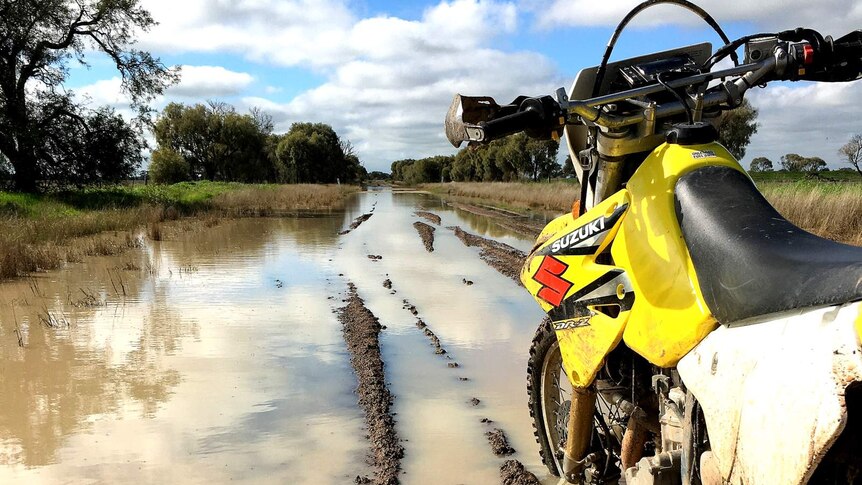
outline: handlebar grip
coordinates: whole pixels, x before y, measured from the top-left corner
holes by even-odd
[[[523,131],[533,138],[542,138],[547,139],[552,138],[554,133],[558,133],[565,124],[565,114],[558,102],[548,96],[533,98],[527,98],[522,101],[517,112],[484,122],[479,125],[484,133],[483,142],[490,141]]]
[[[541,120],[541,114],[533,110],[521,111],[508,115],[480,124],[484,133],[484,141],[489,141],[501,138],[509,135],[524,131]]]

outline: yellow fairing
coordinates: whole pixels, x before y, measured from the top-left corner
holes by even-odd
[[[855,328],[857,333],[857,337],[862,341],[862,305],[860,305],[859,309],[859,313],[855,322]]]
[[[551,222],[539,238],[540,244],[535,248],[522,271],[521,280],[545,311],[549,311],[554,322],[564,364],[572,384],[577,387],[586,387],[592,382],[605,357],[620,342],[630,311],[623,311],[614,317],[596,311],[592,314],[556,311],[558,307],[539,296],[546,286],[536,279],[546,258],[553,258],[567,267],[558,276],[571,286],[562,299],[569,298],[605,277],[621,275],[608,284],[615,289],[619,280],[625,280],[624,269],[617,266],[596,263],[596,257],[608,247],[624,219],[624,210],[629,204],[628,192],[621,191],[594,208],[576,220],[571,214],[564,215]],[[576,255],[546,254],[555,243],[588,224],[599,220],[608,221],[607,230],[595,244],[588,254]],[[621,289],[630,293],[630,284]]]
[[[650,155],[627,183],[631,205],[612,247],[612,255],[617,265],[626,269],[636,296],[623,337],[627,346],[654,364],[663,367],[673,366],[717,326],[702,297],[695,272],[676,217],[674,203],[674,189],[678,178],[692,170],[706,165],[725,166],[745,172],[724,147],[716,143],[706,145],[686,146],[663,144]]]
[[[709,165],[725,166],[745,172],[721,145],[712,143],[698,146],[661,145],[645,160],[623,189],[576,220],[569,214],[559,217],[546,227],[526,263],[521,276],[522,282],[554,322],[565,368],[574,387],[585,387],[591,384],[607,355],[620,341],[655,365],[671,368],[717,326],[701,295],[696,275],[678,223],[674,205],[674,189],[679,178],[692,170]],[[611,259],[600,254],[610,246]],[[862,320],[856,325],[862,335]]]

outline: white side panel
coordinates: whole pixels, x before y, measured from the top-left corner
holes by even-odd
[[[862,351],[854,323],[860,318],[861,303],[782,316],[766,322],[729,328],[720,326],[678,364],[678,370],[686,385],[702,405],[712,448],[723,476],[731,483],[755,484],[792,484],[805,483],[846,424],[844,390],[849,383],[862,380]]]

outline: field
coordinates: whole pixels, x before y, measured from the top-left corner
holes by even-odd
[[[850,172],[832,172],[816,177],[778,172],[766,174],[755,174],[754,178],[759,188],[780,213],[801,228],[830,239],[862,246],[862,177]],[[463,183],[429,184],[421,186],[426,190],[450,197],[516,210],[544,210],[554,212],[568,211],[579,195],[577,183],[559,181],[550,183]]]
[[[219,217],[280,215],[333,209],[341,206],[348,194],[359,188],[348,186],[300,185],[249,185],[233,183],[202,182],[160,186],[122,186],[74,190],[40,195],[0,192],[0,222],[4,230],[0,233],[0,279],[20,276],[36,271],[58,268],[65,261],[80,261],[83,256],[115,254],[127,248],[139,245],[140,241],[129,232],[146,227],[151,238],[160,239],[162,222],[186,216],[198,216],[212,220]]]

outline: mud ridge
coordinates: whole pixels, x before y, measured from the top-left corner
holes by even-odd
[[[399,442],[395,428],[395,421],[390,410],[394,397],[386,386],[384,366],[380,351],[379,334],[382,328],[378,320],[365,306],[363,301],[357,294],[355,285],[350,282],[347,305],[338,310],[338,317],[343,326],[343,335],[351,357],[351,363],[359,382],[356,391],[358,402],[365,412],[365,418],[371,449],[370,461],[375,470],[375,478],[373,483],[381,485],[394,485],[399,483],[400,461],[404,454],[404,449]]]
[[[415,325],[418,329],[422,330],[424,334],[428,338],[435,349],[435,354],[440,355],[446,355],[447,351],[443,347],[439,339],[436,335],[421,318],[418,317],[419,312],[414,305],[410,304],[408,300],[404,299],[403,302],[403,308],[408,310],[411,314],[417,318]]]
[[[436,214],[430,212],[424,211],[416,211],[414,214],[425,219],[439,226],[441,223],[441,217]]]
[[[507,456],[515,453],[515,450],[510,446],[503,430],[496,427],[494,430],[485,433],[494,454],[498,456]]]
[[[416,221],[413,225],[418,232],[421,238],[426,250],[429,252],[433,252],[434,236],[435,228],[425,223]]]
[[[541,232],[544,226],[527,220],[525,221],[521,215],[500,209],[489,207],[480,207],[468,204],[450,202],[450,205],[458,209],[495,220],[496,223],[512,231],[529,237],[536,238]]]
[[[364,222],[371,218],[373,214],[371,213],[367,213],[358,217],[350,224],[349,229],[339,232],[339,235],[345,235],[356,229]]]
[[[500,472],[502,485],[540,485],[540,482],[536,476],[530,472],[526,470],[523,464],[516,460],[507,460],[501,467]]]
[[[521,285],[519,274],[527,255],[521,251],[505,244],[496,241],[471,234],[464,231],[458,226],[449,227],[455,234],[467,247],[476,247],[480,248],[480,256],[483,260],[502,274],[511,278]]]

